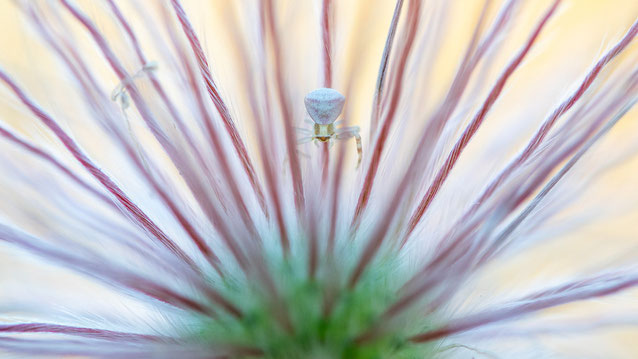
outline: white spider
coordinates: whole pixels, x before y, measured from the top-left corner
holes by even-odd
[[[298,140],[298,145],[312,141],[319,142],[329,142],[332,146],[332,139],[340,140],[354,137],[356,141],[358,157],[357,167],[360,165],[362,157],[362,149],[361,138],[359,134],[359,127],[355,126],[351,127],[334,128],[338,122],[334,122],[340,114],[344,106],[345,98],[342,94],[335,90],[330,88],[319,88],[307,94],[304,101],[307,111],[313,122],[313,129],[300,128],[296,129],[301,133],[309,135]]]

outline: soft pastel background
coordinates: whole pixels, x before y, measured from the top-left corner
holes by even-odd
[[[530,133],[603,52],[616,42],[638,16],[638,2],[634,0],[565,0],[559,13],[545,30],[538,45],[515,76],[490,115],[485,128],[467,149],[489,148],[491,136],[502,128],[506,134],[508,126],[528,126]],[[553,241],[530,247],[527,252],[489,269],[485,275],[489,282],[477,282],[470,295],[520,292],[543,283],[551,284],[589,270],[606,267],[610,263],[631,263],[638,260],[638,156],[629,155],[595,180],[569,210],[574,212],[603,203],[613,209],[605,218],[587,218],[587,213],[580,213],[583,219],[565,233],[558,233]],[[353,94],[348,100],[349,110],[366,134],[373,86],[394,2],[389,0],[336,0],[335,88],[343,88],[350,77],[354,82]],[[21,313],[13,311],[12,304],[22,296],[60,306],[70,303],[81,312],[96,307],[106,308],[117,303],[135,311],[135,305],[110,291],[79,276],[44,264],[38,259],[18,254],[6,246],[0,245],[0,322],[22,317]],[[561,315],[626,312],[626,324],[618,327],[579,331],[577,327],[557,335],[539,335],[534,338],[511,338],[502,343],[507,347],[543,345],[561,354],[571,353],[578,358],[638,358],[638,292],[634,291],[602,299],[557,308],[548,313]],[[11,1],[0,0],[0,64],[14,75],[43,105],[54,113],[73,105],[73,99],[66,96],[64,78],[57,73],[49,53],[39,42]],[[216,0],[184,0],[185,7],[204,42],[215,73],[227,97],[240,116],[247,103],[242,94],[238,55],[234,40],[238,34],[238,21],[243,24],[240,1]],[[286,40],[284,46],[288,70],[301,98],[308,91],[318,86],[320,58],[314,56],[319,39],[316,33],[318,2],[307,0],[279,1],[280,17]],[[416,85],[426,86],[433,99],[437,98],[445,88],[474,26],[482,1],[456,0],[445,22],[445,36],[436,49],[438,57],[430,82]],[[511,31],[493,61],[504,64],[521,45],[533,25],[550,2],[546,0],[526,0]],[[25,135],[44,141],[47,137],[3,88],[0,92],[0,121],[8,123]],[[636,152],[638,148],[638,112],[635,108],[600,145]],[[112,20],[101,18],[104,9],[99,0],[77,0],[105,32],[114,31]],[[89,133],[74,133],[94,156],[101,156],[100,140]],[[117,81],[96,56],[96,70],[115,88]],[[530,110],[524,119],[510,116],[520,105]],[[622,57],[637,60],[638,40]],[[52,285],[65,289],[45,297],[46,287]],[[86,37],[79,37],[81,46],[93,47]],[[606,161],[603,153],[589,160]],[[130,1],[118,1],[126,8]],[[431,106],[432,101],[424,100],[424,106]],[[151,5],[156,0],[140,1]]]

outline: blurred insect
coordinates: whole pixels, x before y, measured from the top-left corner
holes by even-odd
[[[123,110],[127,109],[130,105],[130,99],[128,94],[125,88],[130,84],[136,79],[145,76],[148,72],[156,70],[158,66],[156,62],[149,62],[142,67],[139,71],[121,81],[111,93],[111,100],[115,102],[119,102],[122,109]]]
[[[131,100],[126,87],[134,82],[133,81],[146,75],[153,71],[157,71],[158,65],[155,61],[151,62],[147,63],[139,70],[135,73],[124,79],[119,83],[111,93],[111,100],[119,104],[121,108],[129,133],[133,139],[136,137],[126,112],[130,105]],[[139,141],[134,141],[136,150],[141,159],[144,167],[148,170],[149,168],[144,155]]]
[[[334,122],[340,114],[344,106],[345,98],[342,94],[335,90],[330,88],[319,88],[306,95],[304,102],[308,113],[312,121],[310,121],[313,125],[313,129],[301,128],[296,128],[299,132],[309,136],[298,139],[298,144],[301,144],[313,141],[317,144],[320,142],[327,142],[332,146],[332,140],[343,140],[355,137],[358,156],[357,169],[362,161],[362,149],[361,138],[359,134],[359,127],[355,126],[351,127],[334,128],[340,121]]]

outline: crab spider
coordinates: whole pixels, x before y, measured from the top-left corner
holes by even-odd
[[[327,142],[332,145],[332,139],[341,140],[348,139],[354,137],[356,142],[358,158],[357,169],[361,163],[362,155],[362,149],[361,138],[359,134],[359,126],[334,128],[339,123],[335,121],[340,114],[344,106],[345,98],[342,94],[335,90],[330,88],[321,88],[308,93],[304,100],[305,106],[314,126],[312,130],[303,128],[297,130],[301,132],[310,135],[299,140],[299,144],[315,141],[315,143],[322,142]]]

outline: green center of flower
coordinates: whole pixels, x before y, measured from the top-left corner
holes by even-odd
[[[261,358],[284,358],[429,358],[434,352],[435,344],[415,344],[408,341],[410,335],[432,326],[432,319],[419,312],[409,313],[390,323],[385,323],[380,319],[384,311],[397,299],[398,283],[405,283],[389,265],[375,265],[369,268],[354,288],[348,288],[338,273],[345,273],[338,264],[321,266],[315,277],[311,278],[301,263],[295,264],[287,260],[277,260],[271,272],[277,288],[277,299],[258,285],[241,281],[226,280],[221,289],[232,302],[240,307],[243,313],[241,318],[222,316],[216,319],[202,320],[195,335],[198,342],[210,343],[214,346],[237,348],[237,351],[258,349]],[[380,328],[371,339],[361,340],[361,335],[368,332],[373,328]]]

